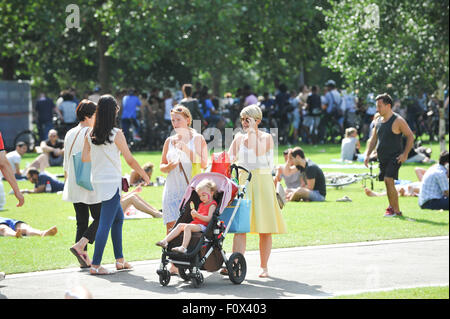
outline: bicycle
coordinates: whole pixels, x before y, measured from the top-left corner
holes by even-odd
[[[19,142],[25,142],[27,145],[27,152],[30,153],[35,152],[36,147],[38,146],[40,142],[39,135],[33,130],[23,130],[16,135],[14,139],[14,147]]]
[[[355,183],[359,181],[363,184],[363,188],[367,186],[367,181],[370,181],[371,185],[371,190],[375,189],[374,188],[374,180],[378,176],[373,174],[373,167],[372,162],[369,167],[370,171],[369,173],[358,173],[360,174],[352,173],[332,172],[328,173],[326,172],[324,173],[326,182],[326,186],[331,187],[335,187],[337,190],[345,186]]]

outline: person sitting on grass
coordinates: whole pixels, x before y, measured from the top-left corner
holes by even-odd
[[[55,226],[43,231],[41,230],[35,229],[30,226],[22,221],[9,218],[0,217],[0,236],[21,238],[23,236],[39,236],[43,237],[50,236],[54,236],[57,232],[57,227]]]
[[[440,155],[439,162],[428,169],[423,177],[422,183],[422,187],[419,194],[418,203],[421,209],[441,210],[449,210],[449,151],[443,151]]]
[[[139,210],[156,218],[162,218],[162,213],[153,207],[137,194],[142,191],[142,187],[140,185],[127,194],[122,195],[120,202],[122,209],[124,213],[132,206]]]
[[[129,177],[129,185],[132,186],[136,186],[144,182],[143,178],[134,170],[132,170]],[[145,164],[142,167],[146,174],[148,175],[149,179],[151,179],[153,171],[154,165],[153,163],[149,162]],[[150,183],[149,186],[153,186],[153,183]]]
[[[217,206],[217,202],[213,198],[215,192],[217,188],[213,181],[206,179],[197,184],[196,191],[199,196],[201,202],[196,212],[195,208],[191,210],[191,215],[193,220],[190,224],[182,223],[178,224],[164,239],[156,243],[156,245],[165,248],[167,248],[169,242],[177,237],[180,233],[184,231],[182,246],[173,248],[172,251],[183,253],[186,253],[191,237],[192,232],[204,232]]]
[[[358,159],[358,157],[360,146],[360,142],[359,142],[357,129],[353,127],[352,127],[345,129],[345,136],[341,144],[341,157],[342,161],[353,161]]]
[[[31,183],[35,184],[35,188],[30,190],[26,189],[21,190],[22,193],[41,193],[46,192],[46,186],[49,182],[51,188],[50,192],[55,193],[59,191],[63,191],[64,187],[64,183],[57,180],[48,174],[44,172],[40,173],[37,169],[33,168],[28,168],[26,176]]]
[[[45,170],[48,166],[62,166],[64,158],[64,140],[59,139],[57,131],[53,129],[51,129],[48,134],[48,139],[41,142],[40,147],[43,153],[36,158],[29,166],[38,169],[41,171]]]
[[[287,199],[291,201],[325,201],[326,193],[326,186],[325,177],[323,172],[318,165],[313,162],[305,157],[304,151],[299,147],[295,147],[290,151],[289,156],[291,160],[300,172],[304,172],[306,177],[306,186],[298,188],[287,196]]]

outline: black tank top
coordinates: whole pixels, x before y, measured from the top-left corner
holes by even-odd
[[[384,161],[394,158],[400,155],[403,151],[402,138],[402,133],[394,134],[392,131],[392,123],[396,120],[398,115],[395,112],[387,122],[383,123],[381,117],[376,124],[376,131],[378,139],[377,149],[377,153],[379,160]]]

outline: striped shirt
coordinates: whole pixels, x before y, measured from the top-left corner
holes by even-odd
[[[447,171],[445,167],[439,164],[435,164],[426,171],[422,181],[422,186],[419,195],[419,206],[421,206],[428,201],[434,199],[441,199],[444,195],[444,191],[449,191],[449,180],[447,176]]]

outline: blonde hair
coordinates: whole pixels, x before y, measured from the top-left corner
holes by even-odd
[[[189,128],[192,124],[192,120],[193,121],[191,113],[188,108],[180,104],[176,104],[171,110],[170,113],[173,114],[180,114],[188,120],[188,126]]]
[[[262,120],[263,115],[262,114],[261,108],[256,104],[252,104],[242,109],[242,110],[240,113],[240,117],[242,118],[245,116],[250,117],[256,120]]]
[[[207,179],[203,179],[205,180],[200,181],[198,185],[197,184],[195,191],[196,189],[196,193],[197,192],[202,189],[205,188],[209,189],[212,193],[215,193],[217,189],[217,187],[213,180]]]
[[[357,132],[356,128],[352,127],[350,127],[346,129],[345,132],[345,137],[347,137],[347,138],[354,133],[358,133]]]

